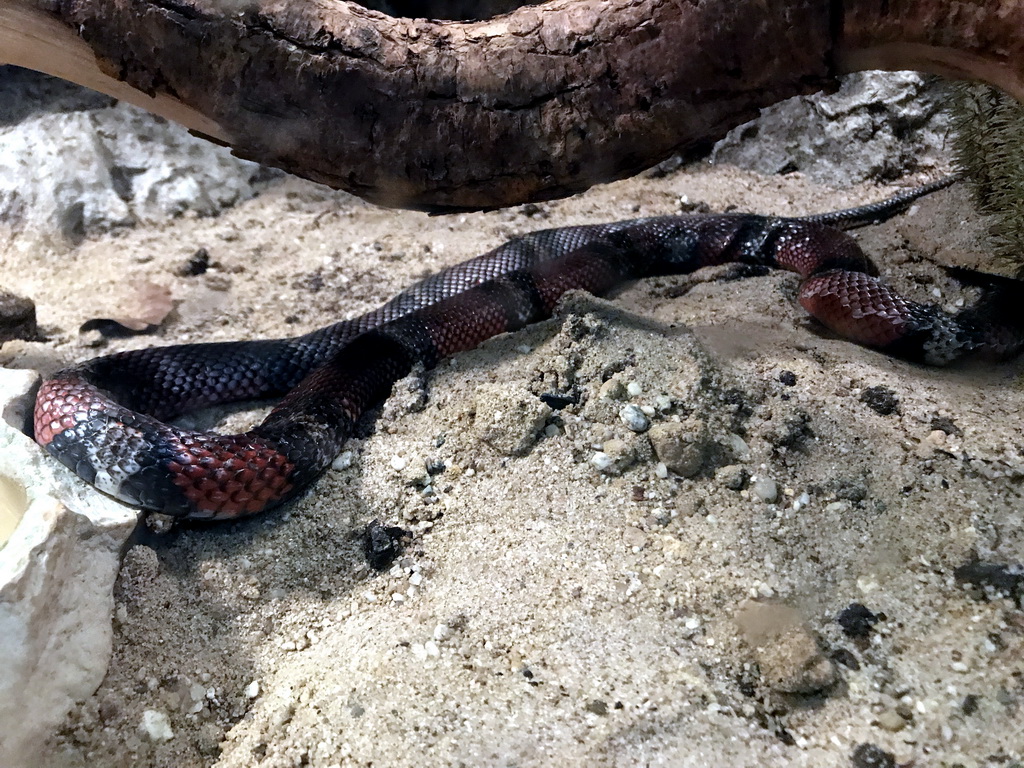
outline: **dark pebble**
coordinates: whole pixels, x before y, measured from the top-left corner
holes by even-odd
[[[208,252],[205,248],[199,248],[193,255],[177,272],[182,276],[198,276],[204,274],[209,269],[211,262],[210,256]]]
[[[608,711],[608,707],[607,703],[601,700],[593,700],[585,706],[586,711],[601,716],[607,715]]]
[[[881,619],[860,603],[854,602],[841,611],[836,618],[837,623],[841,626],[843,633],[849,637],[856,638],[868,637],[873,627]]]
[[[794,386],[797,382],[796,374],[788,370],[784,370],[779,375],[779,381],[786,386]]]
[[[948,435],[953,435],[962,436],[962,430],[949,418],[936,416],[931,421],[930,425],[932,430],[939,430]]]
[[[854,768],[895,768],[896,765],[894,755],[885,751],[876,745],[868,743],[862,743],[855,748],[851,757],[851,763]]]
[[[835,662],[853,671],[860,671],[860,663],[854,654],[846,648],[838,648],[832,652],[831,659]]]
[[[860,401],[864,403],[877,413],[884,416],[897,412],[899,405],[899,400],[894,391],[884,386],[876,386],[865,389],[860,396]]]
[[[370,566],[374,569],[379,571],[388,568],[401,551],[403,538],[410,534],[406,531],[397,527],[384,526],[379,519],[375,519],[366,526],[363,537],[364,552]]]
[[[972,715],[978,710],[980,698],[977,694],[967,694],[964,698],[961,704],[961,711],[966,715]]]
[[[560,394],[562,393],[545,393],[539,395],[539,399],[554,410],[559,410],[578,403],[579,399],[578,393]]]
[[[29,340],[38,339],[38,331],[36,319],[36,308],[32,301],[0,289],[0,343],[17,338]]]

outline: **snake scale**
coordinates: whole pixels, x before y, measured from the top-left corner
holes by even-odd
[[[993,322],[974,308],[955,315],[901,297],[879,280],[873,263],[843,229],[885,219],[908,207],[912,201],[951,182],[943,180],[872,205],[800,219],[734,213],[673,215],[544,230],[518,237],[485,254],[430,276],[374,311],[301,336],[286,339],[180,345],[117,353],[62,370],[44,382],[38,394],[34,418],[35,440],[81,478],[124,502],[178,518],[229,519],[261,512],[301,493],[330,465],[362,415],[388,396],[394,383],[419,363],[428,368],[493,336],[547,318],[565,292],[580,288],[599,294],[635,278],[689,272],[704,266],[733,262],[791,270],[802,276],[798,299],[805,309],[836,333],[891,354],[940,366],[975,352],[1007,357],[1020,349],[1024,336],[1014,323]],[[240,435],[221,435],[176,428],[166,422],[186,412],[219,403],[284,396],[261,424]]]

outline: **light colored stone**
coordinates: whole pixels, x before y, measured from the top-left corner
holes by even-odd
[[[814,634],[806,624],[802,614],[796,609],[781,603],[766,603],[749,601],[741,605],[736,617],[736,621],[749,645],[753,648],[762,676],[769,687],[782,693],[799,694],[814,694],[831,687],[837,679],[837,672],[832,661],[822,653]]]
[[[0,515],[11,529],[6,543],[0,544],[0,632],[5,662],[0,668],[0,765],[10,768],[32,765],[42,742],[52,733],[75,702],[90,696],[105,675],[111,652],[113,600],[112,590],[120,562],[120,551],[136,522],[137,512],[92,490],[49,457],[12,423],[22,426],[30,413],[36,376],[32,371],[0,370]]]
[[[543,430],[546,422],[553,412],[550,407],[528,392],[510,390],[504,384],[482,385],[476,393],[474,429],[480,440],[502,455],[521,456],[529,452]]]
[[[654,451],[660,461],[671,471],[683,477],[691,477],[697,474],[703,466],[708,446],[708,434],[706,424],[698,419],[690,419],[685,422],[665,422],[656,424],[650,429],[649,434]]]
[[[140,221],[162,221],[190,211],[209,216],[254,194],[260,166],[231,156],[229,151],[189,135],[186,130],[123,103],[111,107],[32,116],[13,126],[0,128],[0,219],[27,230],[79,240],[88,233],[132,225]]]
[[[149,741],[155,743],[160,743],[169,741],[173,738],[174,734],[166,714],[156,710],[145,710],[139,725],[139,730],[140,734]]]

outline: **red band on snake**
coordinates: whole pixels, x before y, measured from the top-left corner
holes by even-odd
[[[873,265],[852,238],[830,225],[856,225],[890,216],[916,198],[948,183],[943,181],[870,206],[800,219],[737,214],[678,215],[546,230],[519,237],[490,252],[425,279],[375,311],[299,337],[277,340],[182,345],[113,354],[61,371],[41,385],[35,411],[35,437],[52,455],[99,489],[133,505],[178,517],[206,519],[234,518],[266,510],[304,491],[335,458],[361,415],[387,397],[394,383],[419,363],[429,368],[441,359],[549,316],[563,294],[576,288],[601,293],[634,278],[689,272],[704,266],[735,262],[786,269],[801,274],[800,303],[826,326],[858,343],[933,364],[944,364],[971,353],[1012,354],[1022,346],[1021,328],[981,322],[976,310],[955,316],[902,298],[878,280]],[[243,434],[227,436],[178,429],[164,422],[180,414],[216,403],[283,396],[264,422]]]

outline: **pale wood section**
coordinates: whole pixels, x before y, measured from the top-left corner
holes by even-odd
[[[21,0],[0,0],[0,64],[10,64],[45,73],[106,94],[183,125],[207,137],[226,144],[231,144],[230,134],[213,120],[175,99],[163,94],[150,96],[102,72],[97,64],[95,55],[90,47],[67,26],[32,3]]]

